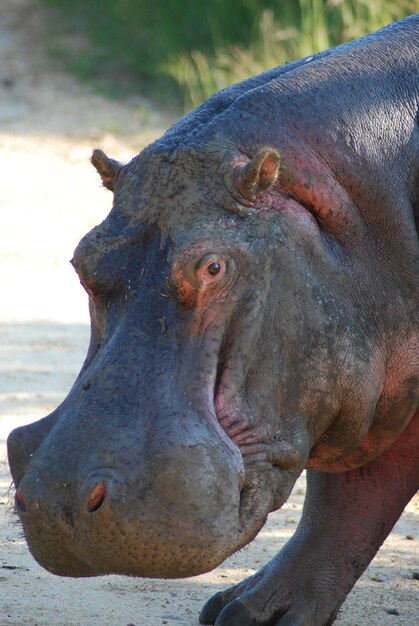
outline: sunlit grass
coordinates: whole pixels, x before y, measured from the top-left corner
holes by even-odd
[[[303,0],[298,0],[299,14],[287,14],[286,10],[278,11],[279,15],[268,9],[264,10],[254,30],[249,47],[238,45],[218,45],[213,56],[197,49],[188,53],[180,54],[162,64],[162,69],[174,78],[184,92],[186,109],[195,106],[213,93],[233,83],[294,59],[303,57],[340,44],[378,29],[395,20],[415,12],[416,4],[415,0],[400,0],[396,3],[382,0]]]

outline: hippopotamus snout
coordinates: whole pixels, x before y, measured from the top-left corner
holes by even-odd
[[[25,468],[16,485],[16,509],[21,519],[28,544],[38,562],[53,573],[70,576],[88,576],[111,572],[156,577],[178,577],[201,573],[223,561],[235,548],[240,526],[240,503],[244,471],[240,452],[231,455],[231,445],[219,445],[224,436],[197,415],[187,415],[182,426],[156,428],[147,439],[132,434],[131,441],[114,436],[112,448],[106,436],[103,452],[93,451],[84,438],[84,447],[78,440],[79,455],[63,452],[59,445],[66,419],[62,417],[35,451],[23,458],[25,429],[33,429],[33,425],[12,431],[8,443],[11,468]]]
[[[83,514],[83,510],[89,513],[96,512],[113,493],[117,493],[122,481],[115,470],[105,469],[101,471],[96,471],[88,475],[82,482],[80,489],[74,489],[74,484],[70,481],[61,480],[52,484],[42,472],[32,468],[25,474],[20,482],[15,495],[16,506],[21,514],[35,515],[42,508],[50,515],[56,514],[70,521],[74,518],[72,513],[76,510]],[[76,507],[71,503],[71,491],[76,491]]]

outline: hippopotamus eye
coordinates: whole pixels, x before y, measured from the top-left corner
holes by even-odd
[[[196,274],[198,281],[202,284],[215,283],[222,279],[226,273],[226,262],[216,254],[207,254],[199,260],[195,267]]]
[[[217,261],[212,262],[207,268],[208,273],[213,276],[217,275],[221,270],[221,264]]]

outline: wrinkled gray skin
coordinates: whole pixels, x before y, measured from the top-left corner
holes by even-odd
[[[251,578],[211,599],[201,613],[201,623],[223,626],[330,624],[343,600],[394,525],[418,484],[418,256],[419,142],[418,113],[419,17],[413,16],[359,41],[276,69],[217,93],[124,167],[96,150],[92,159],[105,185],[114,191],[114,204],[109,217],[82,240],[74,254],[74,265],[90,297],[92,332],[87,359],[68,397],[49,417],[9,435],[9,458],[16,489],[16,507],[32,554],[49,571],[65,576],[88,576],[114,572],[136,576],[183,577],[210,570],[257,535],[270,511],[283,505],[303,468],[308,467],[308,491],[302,520],[293,538],[275,558]]]

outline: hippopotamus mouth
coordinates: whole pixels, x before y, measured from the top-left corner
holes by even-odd
[[[114,341],[111,337],[93,358],[89,357],[68,398],[51,415],[36,423],[16,430],[9,437],[9,456],[16,489],[16,508],[29,546],[36,559],[52,573],[70,576],[89,576],[111,573],[157,577],[180,577],[198,574],[212,569],[252,539],[263,525],[269,512],[285,501],[304,463],[289,444],[279,441],[268,447],[263,414],[255,414],[240,396],[241,375],[234,366],[234,342],[218,347],[213,365],[206,369],[205,381],[188,394],[186,403],[179,401],[179,392],[167,393],[160,399],[158,412],[144,413],[142,423],[136,414],[138,407],[124,406],[126,413],[110,420],[110,398],[121,394],[121,384],[114,383],[122,371],[115,356]],[[146,386],[152,385],[143,372],[142,406],[147,406]],[[97,394],[105,378],[111,394]],[[118,328],[121,344],[126,346],[122,328]],[[100,430],[102,435],[100,443],[92,437]],[[63,453],[63,441],[68,449]]]

